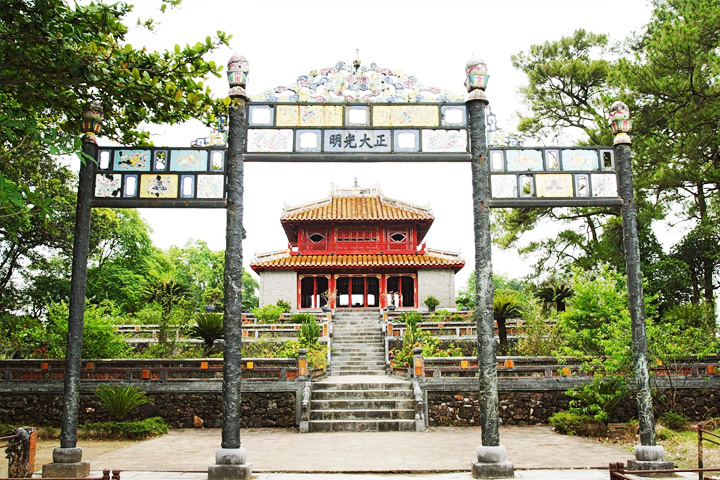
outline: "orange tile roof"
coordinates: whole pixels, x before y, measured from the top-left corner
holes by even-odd
[[[334,220],[347,221],[410,220],[433,221],[434,217],[430,209],[398,201],[385,198],[381,195],[372,195],[370,196],[333,196],[328,199],[300,206],[285,209],[281,218],[281,222],[323,221]]]
[[[253,270],[260,271],[270,269],[317,269],[360,268],[364,269],[381,267],[404,268],[410,267],[417,268],[452,268],[457,271],[463,267],[466,262],[458,256],[447,255],[419,254],[365,254],[343,255],[292,255],[286,253],[271,256],[266,259],[259,259],[252,262],[250,266]]]

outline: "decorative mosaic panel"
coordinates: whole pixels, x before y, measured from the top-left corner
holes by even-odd
[[[278,105],[276,108],[276,126],[326,127],[343,126],[343,108],[339,106],[307,105]]]
[[[362,64],[358,67],[344,62],[338,62],[335,66],[310,71],[307,75],[299,75],[294,83],[284,86],[280,86],[252,97],[252,102],[277,103],[287,102],[312,103],[316,104],[356,102],[367,103],[435,103],[464,102],[464,95],[456,94],[434,87],[427,87],[418,82],[417,78],[396,70],[380,67],[373,63],[368,65]]]
[[[140,198],[178,198],[178,175],[174,174],[164,174],[160,175],[150,174],[145,174],[140,176]]]
[[[93,207],[139,208],[146,207],[204,207],[221,208],[225,206],[225,177],[226,151],[222,148],[156,148],[100,147],[98,154],[98,162],[91,202]]]
[[[466,152],[468,148],[468,140],[467,133],[463,130],[422,130],[422,152]]]
[[[95,185],[94,195],[97,197],[103,197],[108,198],[117,197],[120,195],[122,183],[122,175],[116,174],[107,174],[103,175],[97,175]]]
[[[131,150],[127,149],[121,149],[116,151],[114,158],[114,169],[117,171],[150,171],[152,158],[150,150],[139,150],[135,149]]]
[[[346,104],[341,105],[269,104],[249,104],[247,155],[244,161],[293,161],[292,153],[320,154],[325,156],[322,161],[333,160],[342,161],[349,154],[362,154],[361,160],[369,160],[372,155],[384,154],[371,161],[398,161],[387,154],[398,153],[409,159],[420,161],[470,161],[466,108],[464,104],[400,105]]]
[[[614,151],[610,148],[567,147],[550,147],[546,148],[492,148],[488,151],[491,179],[491,207],[510,207],[620,205],[622,202],[618,195],[617,175],[615,171]]]
[[[432,127],[439,126],[439,109],[435,106],[406,106],[392,105],[390,106],[374,106],[372,109],[372,122],[374,126],[387,127]]]
[[[170,157],[170,171],[186,172],[187,171],[207,171],[208,167],[208,152],[205,150],[197,150],[189,149],[187,150],[172,150]]]
[[[251,129],[248,131],[247,144],[247,152],[293,152],[293,147],[294,130],[289,129],[285,130],[275,129]]]

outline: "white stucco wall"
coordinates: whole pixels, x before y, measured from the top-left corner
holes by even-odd
[[[440,303],[437,309],[442,309],[455,308],[455,272],[451,269],[420,269],[418,272],[418,299],[420,310],[426,310],[424,302],[427,297],[432,295],[438,299]]]
[[[274,304],[279,300],[283,300],[290,303],[294,311],[297,307],[297,276],[296,272],[283,270],[273,271],[265,271],[260,273],[259,288],[259,305],[262,306],[269,304]]]

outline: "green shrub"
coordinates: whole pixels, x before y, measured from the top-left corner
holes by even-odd
[[[122,322],[117,318],[118,313],[112,303],[108,301],[99,305],[87,304],[85,308],[82,353],[82,357],[88,359],[125,358],[131,348],[119,333],[115,332],[114,325]],[[38,352],[33,358],[64,358],[66,351],[69,313],[67,305],[62,302],[50,305],[47,315],[47,321],[43,328],[35,331],[42,337],[34,339]]]
[[[190,336],[198,338],[202,338],[205,345],[204,352],[207,354],[211,354],[215,341],[224,337],[224,327],[223,314],[219,313],[200,313],[195,315],[195,325],[192,326],[190,330]]]
[[[117,421],[90,423],[84,424],[79,426],[79,434],[82,438],[124,440],[139,440],[162,435],[168,433],[169,427],[161,417],[152,417],[140,421],[126,422]]]
[[[291,311],[292,307],[290,303],[284,300],[279,300],[275,303],[277,307],[282,309],[283,313],[288,313]]]
[[[593,421],[593,418],[589,416],[568,411],[562,411],[554,413],[549,419],[549,422],[556,432],[568,435],[577,435],[584,431],[586,424]]]
[[[592,383],[577,388],[569,389],[565,394],[573,398],[570,402],[570,412],[580,415],[586,415],[607,425],[610,415],[627,391],[627,379],[622,376],[605,376],[595,375],[593,379]]]
[[[453,315],[450,311],[443,309],[442,310],[438,310],[433,313],[434,314],[430,316],[430,320],[439,322],[444,321],[450,319]]]
[[[309,314],[309,317],[305,318],[302,322],[300,329],[299,336],[301,345],[308,347],[309,346],[317,344],[318,339],[320,335],[320,328],[314,316]]]
[[[311,320],[316,321],[316,317],[314,314],[310,313],[294,313],[290,315],[290,319],[291,323],[303,323],[303,322]]]
[[[666,412],[659,417],[659,423],[668,428],[672,430],[678,431],[686,429],[690,421],[688,417],[682,414],[674,412]]]
[[[136,387],[118,385],[102,384],[96,388],[95,394],[101,401],[111,415],[116,418],[121,418],[139,406],[152,402],[152,400],[146,397],[146,392],[140,390]]]
[[[407,311],[401,313],[398,318],[398,321],[405,324],[408,328],[415,327],[418,323],[423,321],[423,317],[422,314],[416,311]]]
[[[281,315],[284,313],[284,308],[276,305],[266,305],[262,307],[253,308],[252,312],[259,323],[272,324],[279,323]]]

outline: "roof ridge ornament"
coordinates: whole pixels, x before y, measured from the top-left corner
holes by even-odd
[[[360,63],[358,49],[352,65],[339,60],[333,67],[310,71],[307,75],[300,75],[295,83],[285,86],[280,86],[256,95],[251,96],[252,101],[258,102],[279,103],[285,102],[314,104],[355,102],[360,103],[440,103],[463,102],[463,96],[435,87],[428,87],[419,83],[416,77],[407,75],[401,71],[380,67],[373,63],[368,66]]]

